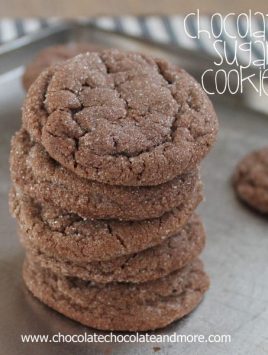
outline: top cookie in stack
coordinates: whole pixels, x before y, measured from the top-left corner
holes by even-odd
[[[30,89],[23,110],[23,124],[34,140],[42,145],[52,158],[78,175],[96,181],[112,185],[139,186],[160,185],[194,169],[207,153],[214,142],[217,130],[217,119],[210,101],[197,83],[183,70],[162,60],[158,60],[141,54],[120,52],[115,50],[80,55],[57,67],[53,67],[44,72]]]
[[[202,198],[202,189],[199,174],[199,164],[215,141],[218,125],[216,116],[210,101],[195,80],[180,68],[161,60],[137,53],[106,50],[79,55],[45,70],[30,87],[23,108],[23,127],[13,138],[11,156],[11,174],[14,187],[10,195],[11,209],[18,221],[21,240],[27,252],[24,274],[25,282],[34,295],[56,310],[86,325],[100,329],[119,330],[147,330],[162,327],[190,312],[200,301],[208,286],[208,280],[200,261],[196,260],[204,245],[205,233],[200,219],[193,213]]]

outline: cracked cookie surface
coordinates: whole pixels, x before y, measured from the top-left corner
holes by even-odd
[[[193,195],[200,184],[199,179],[199,175],[197,170],[183,176],[178,177],[169,182],[158,186],[144,187],[113,186],[96,182],[80,177],[63,167],[49,156],[41,145],[30,140],[29,134],[24,130],[20,130],[13,138],[12,142],[11,157],[11,176],[14,184],[30,196],[38,201],[48,203],[86,218],[106,219],[138,220],[159,217],[165,213],[192,200]]]
[[[209,150],[213,143],[218,129],[217,119],[210,101],[197,82],[183,70],[162,60],[155,59],[138,53],[108,50],[97,52],[82,54],[55,67],[51,67],[41,75],[30,89],[23,107],[23,124],[32,137],[44,146],[50,156],[77,174],[86,178],[113,185],[157,185],[173,179],[177,176],[194,169]]]
[[[184,268],[160,279],[139,284],[113,283],[103,285],[89,282],[74,278],[57,275],[48,270],[26,260],[24,265],[23,276],[26,285],[33,295],[52,308],[70,318],[90,327],[103,330],[136,331],[152,330],[163,327],[191,312],[200,302],[209,285],[209,280],[203,269],[202,263],[198,260],[188,265]]]
[[[233,180],[234,188],[239,198],[245,202],[250,206],[262,213],[268,214],[268,146],[250,153],[241,160],[237,166],[234,173]]]
[[[18,189],[12,188],[10,195],[10,208],[13,215],[17,218],[24,243],[28,248],[38,249],[42,253],[46,254],[57,259],[66,259],[75,262],[87,262],[108,260],[113,258],[138,252],[157,245],[163,242],[168,238],[177,234],[188,221],[201,198],[200,194],[197,190],[195,197],[184,206],[172,210],[159,218],[132,222],[111,220],[96,220],[84,219],[75,214],[65,212],[50,205],[38,203],[23,194]]]
[[[111,260],[94,262],[85,262],[71,261],[67,258],[63,259],[56,258],[40,251],[40,249],[27,246],[27,236],[25,243],[22,232],[22,242],[26,247],[27,258],[43,268],[50,269],[53,273],[66,276],[77,277],[84,280],[93,281],[98,283],[121,282],[130,282],[137,283],[144,282],[160,278],[165,276],[176,270],[180,269],[188,263],[193,261],[201,252],[205,243],[205,233],[204,228],[200,219],[197,215],[194,215],[178,234],[164,240],[161,244],[138,253],[122,256]]]
[[[31,85],[37,78],[43,70],[51,66],[71,58],[79,54],[97,50],[97,46],[87,43],[70,43],[63,45],[58,45],[47,47],[40,51],[32,61],[26,68],[22,78],[23,87],[28,90]]]

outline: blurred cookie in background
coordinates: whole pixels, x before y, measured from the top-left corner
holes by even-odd
[[[29,64],[26,68],[22,78],[22,83],[25,90],[27,91],[31,85],[36,79],[43,70],[52,65],[57,64],[63,61],[71,58],[81,53],[85,53],[89,51],[94,51],[100,49],[99,46],[84,42],[78,43],[73,42],[66,44],[62,45],[58,45],[47,47],[40,51]]]
[[[235,170],[233,178],[233,182],[234,188],[239,198],[253,208],[258,211],[264,214],[268,214],[268,147],[265,147],[258,150],[252,152],[247,155],[240,161]]]

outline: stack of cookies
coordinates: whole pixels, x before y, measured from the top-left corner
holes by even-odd
[[[205,234],[202,223],[194,211],[202,199],[202,187],[199,176],[199,163],[209,151],[215,139],[218,127],[216,115],[208,98],[192,77],[175,65],[137,53],[107,50],[80,55],[45,70],[30,87],[23,108],[23,128],[12,138],[11,171],[13,186],[10,196],[11,209],[18,222],[21,240],[26,250],[23,278],[30,291],[40,300],[59,312],[85,325],[99,329],[137,331],[161,328],[191,312],[200,301],[209,284],[208,278],[198,257],[205,243]]]

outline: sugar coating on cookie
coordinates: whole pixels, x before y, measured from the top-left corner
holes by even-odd
[[[250,153],[241,160],[237,166],[234,173],[233,180],[234,187],[237,194],[240,198],[250,206],[262,213],[268,214],[268,146]]]
[[[13,138],[12,142],[11,157],[11,177],[14,184],[19,187],[22,191],[38,201],[46,203],[77,214],[84,218],[107,219],[138,220],[159,217],[168,211],[183,204],[189,200],[192,201],[192,197],[196,190],[200,184],[198,169],[192,172],[176,178],[171,181],[158,186],[142,187],[113,186],[89,180],[78,176],[62,166],[50,157],[41,145],[31,140],[28,133],[24,130],[20,130]]]
[[[202,263],[198,260],[178,271],[174,272],[163,278],[139,284],[113,283],[104,285],[93,283],[79,279],[55,274],[48,270],[28,261],[24,263],[23,277],[28,289],[41,301],[62,314],[87,326],[103,330],[134,331],[141,331],[152,330],[163,327],[191,312],[200,302],[209,286],[209,280],[203,269]]]
[[[97,46],[87,43],[69,43],[64,45],[58,45],[47,47],[40,51],[32,61],[28,65],[26,68],[22,78],[23,87],[28,90],[31,85],[37,78],[41,73],[44,70],[52,65],[54,65],[71,58],[79,54],[97,50]]]
[[[218,128],[217,118],[210,101],[198,83],[182,69],[163,60],[137,53],[114,50],[107,50],[79,55],[55,67],[51,67],[40,75],[30,89],[23,107],[23,125],[35,140],[44,146],[50,155],[64,166],[83,177],[112,185],[157,185],[173,179],[177,176],[194,168],[209,151],[214,141]]]
[[[139,283],[154,280],[165,276],[176,270],[180,269],[188,263],[192,262],[201,252],[205,243],[205,232],[201,221],[197,215],[194,215],[178,234],[165,239],[161,244],[137,253],[122,256],[105,261],[91,262],[85,261],[83,262],[79,261],[73,262],[66,258],[56,258],[43,252],[38,248],[29,247],[27,241],[25,243],[22,233],[22,241],[26,248],[27,258],[44,268],[49,269],[54,273],[66,276],[77,277],[84,280],[93,281],[98,283],[121,282],[126,282]]]
[[[42,204],[21,193],[18,189],[13,188],[10,194],[10,206],[11,212],[17,219],[19,223],[20,234],[26,247],[32,249],[37,249],[42,253],[56,259],[68,260],[74,262],[83,262],[104,261],[124,255],[136,253],[164,242],[168,238],[177,234],[187,222],[198,204],[202,198],[200,191],[184,205],[178,207],[158,218],[132,222],[127,221],[107,220],[94,220],[81,218],[77,215],[59,209],[49,204]]]

